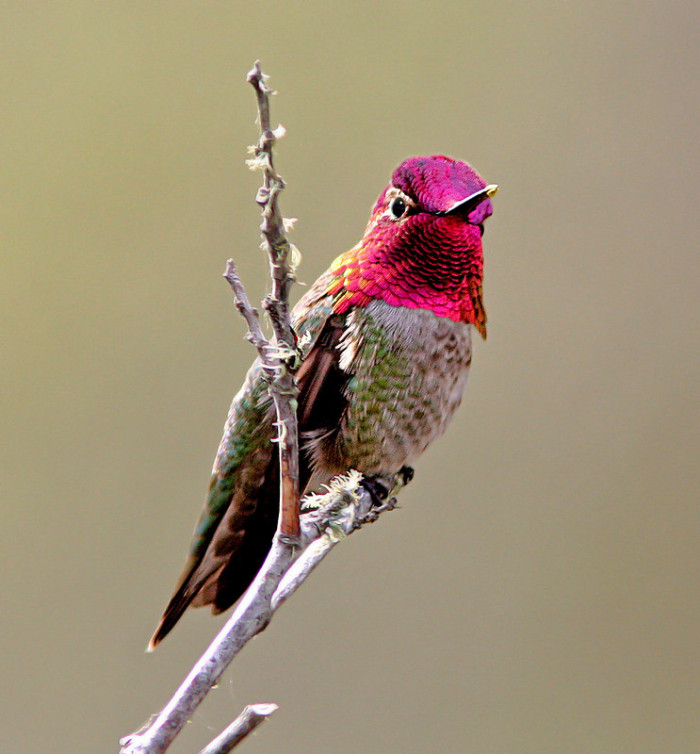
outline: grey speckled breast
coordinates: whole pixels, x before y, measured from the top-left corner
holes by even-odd
[[[352,376],[347,387],[348,406],[337,434],[327,442],[321,441],[314,452],[317,473],[331,476],[353,467],[366,474],[394,473],[406,464],[410,464],[443,432],[460,404],[466,383],[471,359],[471,338],[469,325],[442,318],[427,310],[394,307],[381,301],[376,301],[349,314],[341,344],[340,367]]]

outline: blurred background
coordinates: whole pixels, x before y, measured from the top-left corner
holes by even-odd
[[[246,147],[256,139],[254,96],[244,76],[258,57],[278,92],[272,119],[288,128],[276,160],[288,184],[281,207],[299,220],[292,239],[305,255],[300,277],[308,283],[359,238],[376,195],[405,156],[443,152],[467,160],[501,189],[485,236],[488,343],[478,342],[465,402],[447,435],[422,459],[397,511],[343,543],[238,660],[170,751],[195,752],[250,702],[277,702],[281,710],[241,749],[250,752],[696,752],[700,750],[700,509],[698,505],[698,266],[697,5],[689,2],[460,2],[1,3],[0,72],[2,163],[0,310],[0,504],[0,752],[117,752],[118,741],[163,705],[224,620],[193,610],[153,656],[143,650],[180,572],[228,407],[253,356],[221,272],[232,254],[256,299],[263,292],[265,263],[258,250],[256,192],[259,178],[245,168]]]

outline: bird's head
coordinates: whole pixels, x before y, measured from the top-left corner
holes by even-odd
[[[354,248],[337,259],[331,268],[335,276],[329,291],[335,298],[335,310],[340,313],[354,306],[364,306],[373,299],[381,299],[392,305],[433,310],[437,315],[473,324],[485,338],[486,332],[486,316],[482,301],[483,263],[482,240],[484,221],[493,213],[491,199],[498,187],[486,183],[467,163],[441,155],[409,158],[394,171],[391,182],[377,200],[362,239]]]

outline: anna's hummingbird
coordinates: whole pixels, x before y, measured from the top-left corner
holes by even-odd
[[[467,163],[441,155],[409,158],[399,166],[376,203],[359,244],[336,259],[295,306],[292,319],[302,348],[303,361],[297,375],[301,456],[300,490],[317,490],[338,474],[353,468],[365,475],[391,476],[413,461],[443,432],[460,404],[471,360],[471,325],[486,338],[486,316],[482,301],[482,240],[484,220],[493,213],[490,198],[496,192]],[[260,568],[270,548],[278,517],[278,461],[274,446],[274,413],[260,364],[256,360],[232,404],[214,466],[205,507],[198,522],[183,574],[149,645],[152,649],[167,635],[188,606],[211,605],[214,614],[227,609],[241,596]]]

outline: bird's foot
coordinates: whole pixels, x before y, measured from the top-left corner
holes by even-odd
[[[412,467],[404,466],[392,477],[385,477],[380,475],[368,476],[364,476],[360,484],[370,495],[373,507],[380,507],[385,506],[391,492],[397,492],[411,481],[414,476],[414,471]]]
[[[391,490],[391,483],[387,478],[378,475],[374,476],[364,476],[359,484],[369,493],[373,507],[380,507],[387,499]]]

